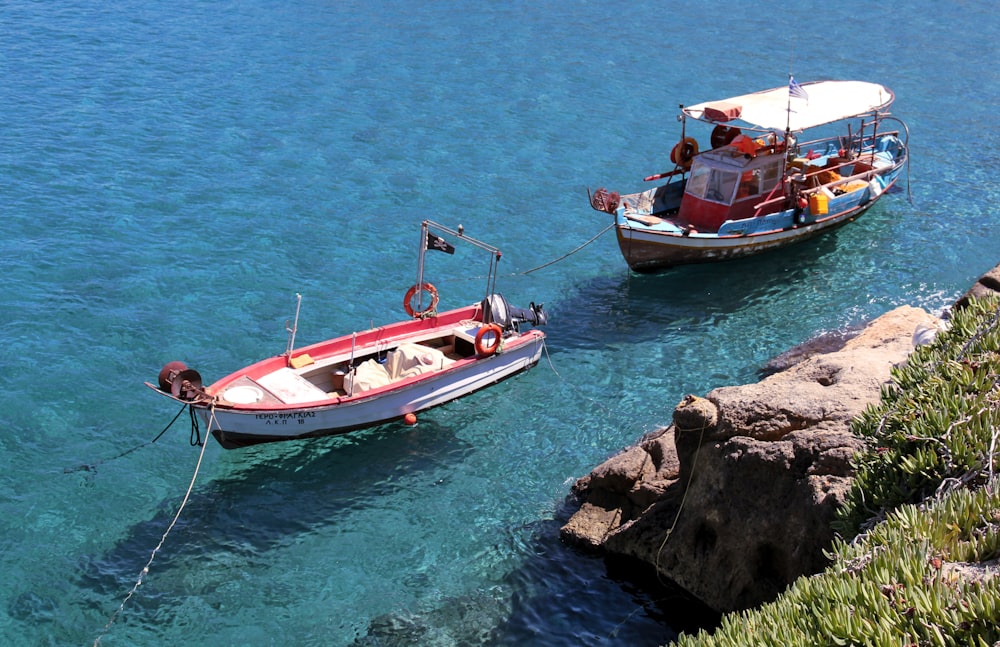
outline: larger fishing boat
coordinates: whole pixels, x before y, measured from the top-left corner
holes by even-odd
[[[667,180],[655,188],[624,195],[601,188],[589,195],[592,208],[612,215],[620,249],[631,270],[649,272],[684,264],[714,262],[746,256],[809,239],[849,223],[871,208],[897,181],[908,159],[908,134],[905,123],[887,112],[895,97],[892,91],[880,84],[858,81],[821,81],[798,84],[791,76],[788,86],[685,107],[680,110],[681,137],[670,153],[673,169],[646,177],[645,181]],[[712,129],[706,143],[688,133],[688,120]],[[817,138],[806,140],[803,133],[817,133]]]
[[[537,365],[544,347],[545,334],[536,328],[522,329],[525,324],[536,326],[547,323],[543,307],[532,302],[527,309],[513,307],[494,289],[500,250],[465,235],[461,227],[456,231],[429,221],[422,222],[417,281],[402,300],[409,319],[294,349],[296,324],[290,327],[286,352],[238,370],[205,388],[199,373],[182,362],[169,362],[160,372],[157,384],[145,383],[159,393],[191,407],[194,426],[200,422],[227,449],[262,443],[342,433],[394,420],[415,422],[417,413],[464,396]],[[478,303],[438,313],[439,294],[434,286],[424,280],[425,252],[430,249],[453,253],[454,246],[430,228],[488,251],[491,259],[485,297]]]

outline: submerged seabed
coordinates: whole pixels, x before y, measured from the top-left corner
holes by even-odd
[[[416,644],[652,645],[666,642],[681,628],[674,598],[614,579],[602,562],[561,546],[557,535],[571,481],[644,433],[666,423],[682,395],[751,380],[766,359],[821,331],[853,325],[905,303],[939,310],[1000,259],[994,119],[998,18],[986,2],[873,7],[864,3],[796,3],[774,8],[644,3],[154,3],[7,3],[0,42],[4,235],[0,239],[0,384],[0,637],[4,644],[90,644],[123,601],[180,504],[199,456],[189,445],[185,416],[154,444],[113,459],[159,434],[177,409],[141,386],[169,360],[185,360],[210,381],[254,359],[282,351],[297,292],[304,296],[297,340],[302,344],[402,317],[401,297],[414,280],[418,224],[424,217],[457,227],[504,250],[500,288],[512,303],[545,302],[550,316],[548,352],[536,370],[422,416],[416,428],[391,425],[342,438],[226,452],[210,444],[187,506],[140,586],[101,644],[395,645]],[[585,188],[640,189],[642,177],[663,170],[677,137],[676,106],[784,84],[790,71],[800,80],[842,78],[878,81],[893,89],[912,134],[911,203],[904,192],[889,196],[854,226],[778,255],[641,277],[628,273],[610,234],[537,273],[520,274],[566,254],[610,224],[586,203]],[[428,275],[449,308],[481,298],[486,261],[472,252],[430,258]]]

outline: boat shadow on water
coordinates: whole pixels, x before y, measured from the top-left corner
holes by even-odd
[[[550,352],[603,349],[624,343],[638,343],[659,340],[667,330],[686,330],[696,334],[705,328],[720,324],[735,314],[750,308],[765,307],[793,297],[797,291],[810,285],[810,277],[823,268],[838,252],[838,232],[786,249],[763,253],[749,258],[711,264],[683,266],[657,274],[638,274],[628,271],[616,276],[596,278],[579,287],[573,295],[552,304],[552,320],[548,327]]]
[[[451,468],[474,450],[473,445],[455,436],[454,429],[429,419],[412,428],[391,424],[349,434],[299,442],[269,444],[241,451],[221,469],[224,473],[196,485],[187,504],[149,570],[155,574],[128,603],[128,615],[156,619],[157,625],[166,622],[164,615],[180,615],[189,597],[210,592],[191,590],[191,579],[200,580],[209,588],[223,586],[219,581],[187,573],[215,563],[215,568],[265,559],[261,554],[312,534],[336,532],[337,524],[350,523],[351,513],[371,507],[373,501],[413,488],[413,480],[446,481]],[[76,586],[91,592],[101,605],[126,595],[166,531],[180,503],[180,496],[163,501],[157,514],[130,527],[107,552],[81,557]]]

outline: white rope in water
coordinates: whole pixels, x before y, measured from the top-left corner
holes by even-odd
[[[149,569],[157,553],[162,547],[168,535],[178,520],[189,499],[197,478],[204,455],[209,442],[209,433],[203,442],[196,466],[186,493],[175,515],[148,559],[134,585],[122,602],[119,607],[110,618],[99,636],[95,640],[92,646],[97,647],[108,632],[116,620],[123,612],[126,605],[142,583],[143,577],[149,573]],[[211,414],[208,428],[209,432],[212,428],[212,424],[215,420],[214,415],[214,404],[211,408]]]
[[[565,380],[555,367],[548,351],[547,342],[543,341],[543,348],[545,352],[545,355],[551,370],[564,384],[568,385],[582,397],[604,411],[604,413],[610,417],[612,414],[611,410],[601,402],[584,394],[582,390],[574,384],[565,381]]]

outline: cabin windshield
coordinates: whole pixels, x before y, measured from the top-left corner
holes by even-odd
[[[740,175],[734,171],[715,169],[703,164],[698,164],[696,160],[692,167],[691,174],[687,182],[686,193],[711,201],[728,204],[732,202],[734,194]]]

